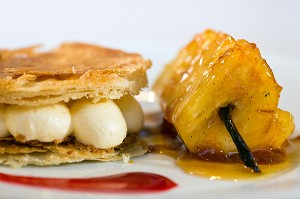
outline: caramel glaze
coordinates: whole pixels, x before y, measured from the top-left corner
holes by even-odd
[[[178,166],[184,171],[190,174],[207,178],[211,180],[217,180],[221,179],[237,181],[247,179],[255,179],[263,177],[271,176],[294,169],[300,164],[300,137],[290,140],[285,149],[284,150],[274,149],[267,149],[253,150],[252,152],[260,167],[262,172],[260,173],[255,173],[250,169],[245,167],[239,157],[238,153],[224,153],[213,150],[213,149],[202,151],[196,154],[192,154],[187,151],[173,126],[165,121],[162,125],[158,127],[144,129],[141,135],[150,143],[150,153],[157,153],[169,156],[175,159]]]

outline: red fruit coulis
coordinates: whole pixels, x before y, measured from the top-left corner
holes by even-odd
[[[148,192],[150,193],[163,191],[171,189],[178,185],[166,177],[156,174],[152,173],[140,172],[132,172],[130,173],[125,173],[114,175],[107,176],[103,177],[83,178],[52,178],[36,177],[22,176],[12,175],[0,173],[0,181],[5,182],[22,185],[54,189],[74,191],[90,192],[107,193],[143,193]]]

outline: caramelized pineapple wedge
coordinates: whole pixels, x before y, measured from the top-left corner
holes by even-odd
[[[218,33],[211,30],[208,30],[203,33],[196,36],[185,48],[181,50],[176,59],[167,66],[155,83],[154,89],[161,99],[163,108],[165,113],[165,119],[175,126],[180,136],[191,153],[199,153],[203,151],[210,150],[226,153],[238,151],[218,113],[221,107],[225,107],[230,104],[234,107],[232,111],[232,118],[236,127],[246,143],[251,150],[270,149],[282,149],[286,143],[287,139],[294,129],[294,124],[293,117],[290,113],[277,108],[280,95],[282,89],[278,84],[275,79],[272,71],[266,62],[261,56],[259,51],[255,44],[242,40],[236,40],[230,36],[222,33]]]

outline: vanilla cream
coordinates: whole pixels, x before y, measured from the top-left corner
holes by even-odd
[[[139,132],[143,127],[144,123],[144,116],[143,111],[140,105],[135,99],[133,96],[129,95],[127,95],[118,100],[115,100],[113,101],[117,104],[121,111],[125,119],[127,126],[128,132],[135,133]]]
[[[73,134],[79,142],[87,145],[91,145],[97,148],[108,148],[116,146],[122,143],[125,138],[127,134],[127,127],[126,122],[120,110],[116,104],[111,100],[102,100],[97,103],[92,102],[87,100],[80,100],[70,105],[70,110],[72,117],[74,129]]]
[[[7,106],[6,111],[6,125],[8,130],[17,140],[22,141],[38,140],[42,142],[51,142],[57,140],[61,140],[68,136],[72,132],[71,117],[67,106],[63,103],[57,103],[59,104],[41,106],[37,107],[31,107],[12,105]]]
[[[90,100],[77,100],[73,102],[68,106],[64,103],[60,103],[49,105],[33,107],[13,105],[0,105],[0,137],[8,137],[10,134],[20,141],[24,141],[37,140],[43,142],[47,142],[58,141],[63,139],[70,135],[75,136],[78,141],[84,144],[103,149],[117,146],[123,142],[128,132],[138,132],[143,128],[144,116],[141,108],[139,104],[133,97],[128,95],[119,100],[101,100],[95,104]]]

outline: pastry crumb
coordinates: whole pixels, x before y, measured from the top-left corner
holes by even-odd
[[[130,154],[128,153],[124,153],[126,154],[122,154],[122,158],[125,164],[126,163],[127,164],[128,163],[132,163],[132,160],[130,160]]]
[[[72,70],[73,74],[76,74],[76,71],[75,66],[72,66]]]

